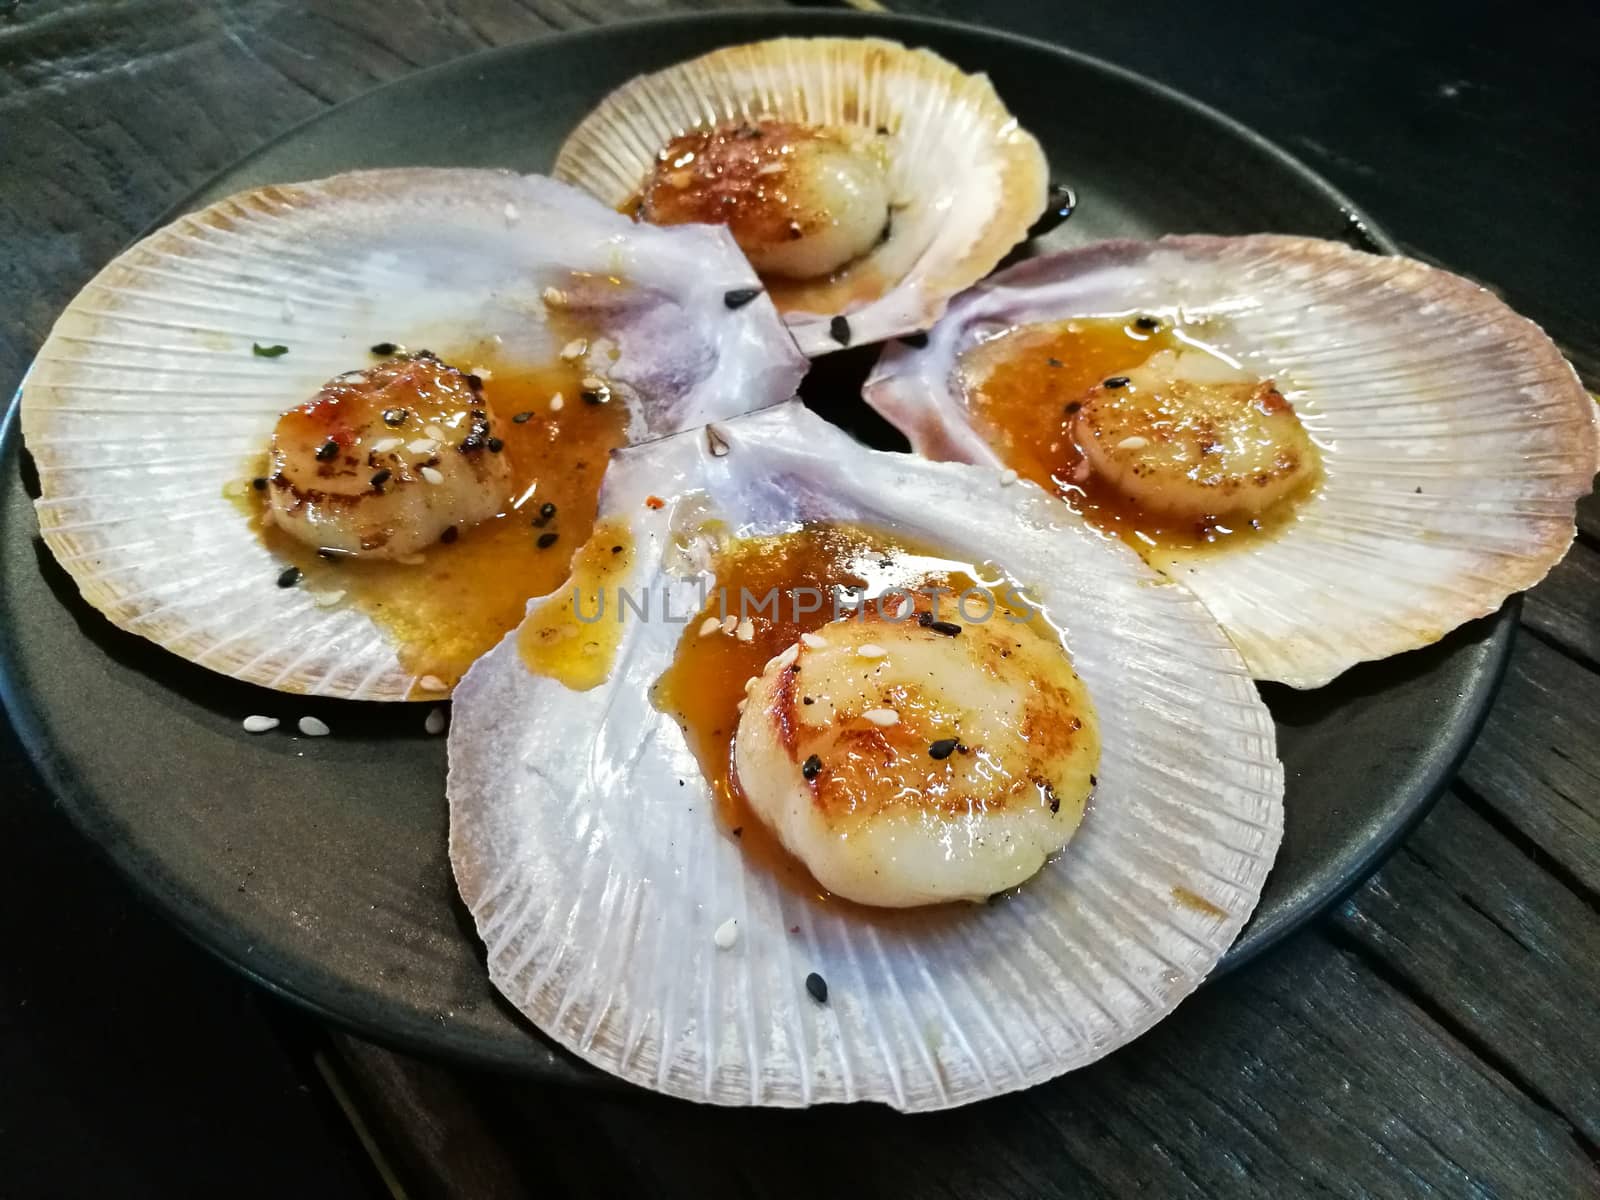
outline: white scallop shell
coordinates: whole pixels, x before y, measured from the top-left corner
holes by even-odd
[[[567,137],[552,172],[619,208],[637,196],[665,144],[691,129],[770,117],[811,124],[889,131],[890,184],[893,214],[889,236],[861,263],[886,279],[888,291],[826,312],[790,312],[786,317],[803,351],[814,357],[840,348],[828,330],[832,316],[847,315],[854,344],[864,344],[924,328],[941,314],[949,297],[986,275],[1025,234],[1047,204],[1047,167],[1037,141],[1017,124],[984,75],[969,75],[931,51],[876,38],[786,38],[730,47],[631,81],[612,93]]]
[[[327,379],[372,361],[366,347],[384,340],[449,349],[498,335],[503,357],[540,366],[555,359],[560,343],[546,322],[542,291],[581,270],[621,276],[627,288],[603,322],[621,354],[607,376],[630,406],[630,436],[645,439],[785,399],[793,394],[805,364],[769,303],[729,312],[723,292],[757,282],[724,229],[640,227],[564,184],[493,171],[416,169],[357,173],[243,193],[178,220],[121,254],[86,287],[59,318],[23,385],[22,426],[40,475],[39,524],[45,540],[87,599],[116,623],[216,671],[281,690],[376,700],[404,699],[415,682],[380,629],[361,611],[318,608],[304,589],[274,587],[277,564],[223,491],[266,446],[279,413],[312,397]],[[282,358],[257,358],[251,343],[288,345]]]
[[[537,1027],[588,1062],[649,1089],[716,1104],[789,1106],[872,1099],[906,1111],[944,1108],[1027,1086],[1094,1060],[1146,1030],[1192,991],[1217,962],[1255,906],[1281,836],[1283,782],[1273,724],[1234,648],[1189,592],[1165,582],[1123,547],[1105,543],[1031,484],[1002,485],[994,472],[868,450],[794,403],[619,453],[603,490],[602,511],[628,520],[637,551],[622,587],[651,598],[655,620],[628,620],[610,678],[582,693],[524,668],[514,634],[474,665],[458,688],[450,736],[451,857],[458,885],[486,944],[492,981]],[[1080,829],[1061,856],[1001,904],[947,907],[925,926],[812,903],[749,863],[717,825],[709,790],[678,726],[647,699],[699,600],[701,582],[663,564],[683,510],[726,518],[738,532],[776,532],[802,520],[852,519],[933,539],[946,553],[998,564],[1038,590],[1098,708],[1103,748],[1098,787]],[[826,1006],[809,998],[803,980],[814,970],[828,982]],[[716,931],[733,918],[737,943],[719,950]],[[671,500],[660,512],[646,504],[652,493]],[[676,620],[660,619],[664,595]]]
[[[1590,490],[1597,465],[1596,407],[1569,365],[1539,328],[1469,281],[1409,259],[1371,256],[1328,241],[1257,234],[1241,238],[1171,237],[1154,242],[1110,242],[1024,262],[958,297],[923,348],[887,347],[864,390],[869,403],[908,436],[915,451],[937,458],[1001,466],[998,456],[968,423],[956,378],[957,357],[982,338],[1018,324],[1100,314],[1180,312],[1189,318],[1209,318],[1204,337],[1257,373],[1275,379],[1323,449],[1324,483],[1281,534],[1244,552],[1211,554],[1183,561],[1179,576],[1227,630],[1257,677],[1304,688],[1322,686],[1352,665],[1432,643],[1463,622],[1496,610],[1508,596],[1541,580],[1573,538],[1575,501]]]

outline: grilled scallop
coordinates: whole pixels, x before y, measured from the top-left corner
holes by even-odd
[[[1047,203],[1046,163],[1036,140],[1018,125],[985,76],[966,74],[933,52],[871,38],[783,38],[722,49],[634,80],[613,92],[568,135],[553,173],[647,223],[725,223],[766,284],[804,352],[813,356],[923,328],[941,313],[950,296],[984,276],[1024,237]]]
[[[427,355],[397,359],[331,380],[312,400],[280,416],[272,440],[268,485],[270,521],[306,545],[348,556],[390,558],[416,554],[439,540],[448,529],[469,527],[500,512],[509,498],[512,476],[478,379]]]
[[[846,619],[825,624],[770,661],[749,697],[734,743],[739,785],[753,809],[829,891],[864,904],[905,907],[956,899],[981,900],[1026,881],[1069,840],[1082,815],[1100,755],[1093,706],[1060,645],[1040,637],[1028,623]]]
[[[525,623],[474,666],[457,690],[448,746],[452,868],[498,988],[544,1032],[585,1060],[648,1088],[709,1103],[783,1106],[870,1099],[910,1111],[948,1107],[1035,1083],[1098,1058],[1167,1014],[1217,962],[1255,904],[1280,837],[1282,782],[1271,719],[1237,653],[1197,600],[1037,490],[981,468],[869,451],[795,402],[619,452],[606,479],[599,524],[565,584],[531,603]]]
[[[1550,339],[1485,289],[1441,270],[1313,239],[1260,235],[1106,243],[1022,263],[961,295],[922,347],[895,345],[886,350],[865,389],[866,398],[924,454],[1018,471],[1195,592],[1236,642],[1258,678],[1318,688],[1354,664],[1430,644],[1543,578],[1574,538],[1574,501],[1590,491],[1600,456],[1595,404]]]

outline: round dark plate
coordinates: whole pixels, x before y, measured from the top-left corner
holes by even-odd
[[[3,427],[4,490],[0,505],[0,693],[24,744],[70,816],[147,896],[203,945],[268,987],[357,1032],[404,1047],[576,1081],[602,1078],[545,1041],[494,993],[447,867],[444,741],[423,734],[424,707],[308,701],[245,686],[190,665],[111,625],[87,606],[37,538],[14,403]],[[296,129],[217,179],[182,211],[243,188],[373,166],[423,164],[547,169],[563,136],[609,89],[630,77],[716,47],[785,33],[881,35],[933,48],[969,70],[988,72],[1015,114],[1044,144],[1055,176],[1076,188],[1079,209],[1043,245],[1175,232],[1298,232],[1393,249],[1331,186],[1259,137],[1193,101],[1120,70],[1042,43],[946,23],[885,16],[770,12],[654,21],[569,34],[470,57],[384,87]],[[1356,885],[1444,787],[1485,713],[1507,653],[1512,622],[1508,613],[1467,626],[1431,649],[1358,668],[1316,693],[1267,687],[1288,777],[1286,838],[1257,913],[1223,963],[1226,969],[1259,952]],[[833,359],[807,383],[810,402],[874,441],[884,436],[850,389],[868,355]],[[241,717],[320,715],[335,731],[328,739],[243,735]]]

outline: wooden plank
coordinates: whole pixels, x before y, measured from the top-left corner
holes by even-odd
[[[469,1146],[494,1122],[524,1134],[499,1143],[549,1195],[636,1194],[701,1197],[890,1194],[949,1197],[1147,1195],[1280,1198],[1301,1195],[1581,1196],[1600,1190],[1600,1175],[1560,1117],[1513,1088],[1425,1013],[1372,974],[1360,959],[1312,933],[1197,996],[1148,1036],[1099,1065],[1042,1087],[955,1112],[908,1118],[874,1107],[782,1112],[708,1109],[633,1092],[584,1096],[480,1077],[464,1105],[458,1093],[405,1099],[451,1142],[456,1129]],[[433,1177],[423,1194],[450,1192],[450,1179]],[[429,1086],[425,1074],[394,1077]]]
[[[1522,615],[1522,624],[1580,659],[1592,668],[1600,663],[1600,552],[1585,541],[1576,542],[1546,579],[1526,595]]]
[[[1558,650],[1526,634],[1517,640],[1502,691],[1478,740],[1463,766],[1460,781],[1501,827],[1542,857],[1538,861],[1592,903],[1600,892],[1600,676]]]
[[[1600,1078],[1583,1047],[1600,1046],[1600,924],[1591,905],[1515,848],[1457,795],[1448,795],[1382,870],[1341,907],[1331,923],[1379,961],[1382,970],[1403,982],[1481,1056],[1576,1129],[1589,1153],[1600,1155]]]

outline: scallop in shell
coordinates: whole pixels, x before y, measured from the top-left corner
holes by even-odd
[[[1483,288],[1438,269],[1311,239],[1262,235],[1105,243],[1021,263],[959,297],[923,347],[898,344],[886,349],[865,388],[866,399],[928,456],[1013,469],[1057,494],[1195,592],[1231,636],[1258,678],[1319,687],[1352,665],[1428,644],[1544,577],[1574,537],[1574,502],[1590,489],[1597,465],[1596,407],[1549,338]]]
[[[453,499],[450,473],[469,451],[496,469],[479,473],[520,493],[467,517],[497,516],[500,541],[544,554],[558,580],[571,546],[582,541],[610,446],[690,427],[790,397],[805,364],[769,303],[729,307],[725,296],[757,282],[725,230],[642,228],[564,184],[489,170],[369,171],[239,194],[174,222],[118,256],[69,305],[43,346],[22,390],[22,428],[41,477],[37,510],[42,536],[88,600],[118,624],[214,670],[281,690],[383,700],[440,691],[524,611],[518,563],[477,524],[440,524],[426,535],[455,543],[376,565],[331,563],[361,546],[272,541],[258,526],[257,497],[292,483],[284,466],[266,462],[269,439],[282,451],[290,418],[306,423],[340,399],[418,375],[454,419],[472,416],[471,429],[403,410],[350,462],[370,500]],[[437,659],[406,652],[430,639],[452,611],[477,604],[492,627],[440,643]],[[295,452],[318,468],[335,439],[303,430]],[[565,399],[526,377],[533,370],[573,377]],[[544,489],[562,471],[571,510],[558,517]],[[408,597],[424,605],[408,628],[397,616]],[[433,572],[431,556],[449,554],[450,569]],[[457,592],[429,593],[448,574]]]
[[[1031,488],[1004,485],[995,472],[868,450],[795,402],[621,452],[605,483],[601,519],[568,584],[532,606],[526,623],[474,666],[457,691],[449,745],[451,856],[458,886],[486,944],[492,981],[541,1030],[589,1062],[648,1088],[713,1104],[793,1105],[871,1099],[905,1110],[937,1109],[1024,1087],[1094,1060],[1159,1021],[1212,969],[1255,905],[1281,835],[1283,781],[1270,718],[1236,651],[1198,602]],[[952,608],[954,630],[908,619],[904,638],[863,641],[851,616],[823,614],[796,636],[782,605],[827,574],[790,569],[778,548],[815,531],[848,528],[849,570],[866,576],[948,559],[993,582],[1008,577],[1022,587],[1089,696],[1098,729],[1086,812],[1042,788],[1030,794],[1032,828],[1058,818],[1070,840],[1048,863],[1028,862],[992,902],[894,911],[818,896],[818,885],[779,853],[754,814],[723,809],[728,723],[739,721],[738,790],[751,794],[785,771],[822,787],[846,750],[799,741],[766,764],[742,744],[750,721],[851,704],[862,678],[882,678],[899,697],[901,723],[917,720],[912,686],[882,665],[904,652],[933,671],[938,653],[987,655],[977,612]],[[943,837],[949,856],[999,871],[997,847],[972,843],[1026,835],[983,812],[943,814],[924,792],[905,838]],[[959,773],[994,751],[985,728],[1006,715],[991,709],[918,751],[929,769]],[[880,706],[859,712],[856,744],[894,755],[897,714]],[[721,617],[716,606],[738,579],[752,595],[776,583],[780,608]],[[940,879],[941,864],[879,848],[884,866]],[[1008,669],[991,655],[974,688],[985,693]],[[688,664],[691,687],[670,698],[672,674]],[[714,696],[725,710],[688,711]]]
[[[933,52],[878,38],[786,38],[726,48],[634,80],[615,91],[572,132],[560,151],[553,174],[647,220],[726,222],[758,268],[805,353],[814,355],[923,328],[941,313],[949,296],[986,275],[1025,234],[1046,205],[1046,164],[1035,138],[1020,128],[983,75],[968,75]]]

